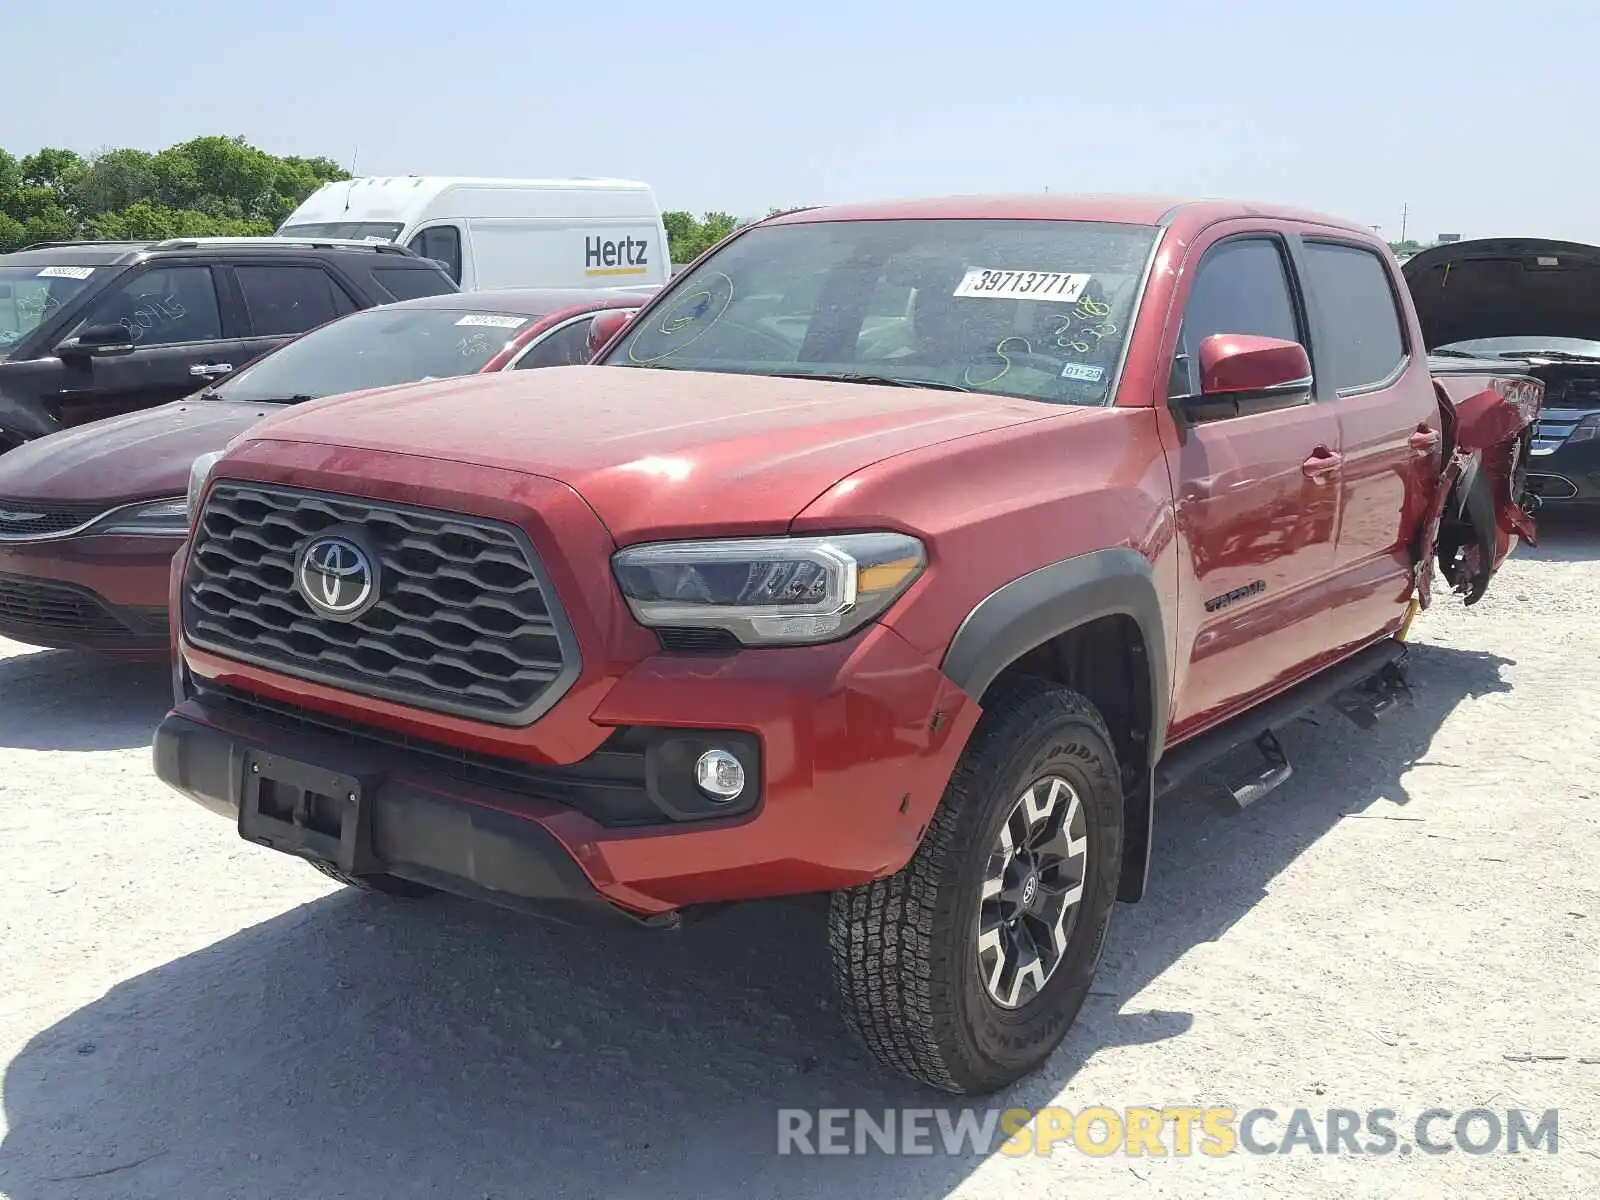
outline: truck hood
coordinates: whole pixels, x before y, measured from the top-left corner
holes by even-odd
[[[1427,348],[1483,338],[1509,336],[1570,337],[1600,340],[1600,246],[1533,238],[1494,238],[1451,243],[1422,251],[1402,264],[1402,273],[1412,294]]]
[[[330,470],[360,470],[348,450],[425,456],[545,476],[565,483],[585,498],[620,542],[676,535],[713,526],[726,533],[780,529],[818,495],[851,473],[881,459],[951,439],[1070,412],[1059,407],[989,395],[741,375],[617,367],[574,366],[431,381],[316,401],[278,414],[254,430],[251,437],[327,445]]]
[[[276,410],[278,406],[203,400],[187,400],[91,423],[36,439],[0,456],[0,498],[64,502],[103,501],[112,504],[184,494],[192,461],[199,455],[224,448],[232,437]]]

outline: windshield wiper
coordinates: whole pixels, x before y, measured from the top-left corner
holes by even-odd
[[[1502,359],[1520,360],[1535,359],[1544,359],[1552,361],[1573,362],[1600,362],[1600,356],[1580,354],[1552,349],[1548,350],[1531,350],[1516,352],[1499,352],[1496,356]]]
[[[831,372],[771,372],[769,376],[780,378],[809,379],[875,385],[932,389],[962,392],[972,392],[972,388],[957,384],[922,379],[895,377],[861,373]]]
[[[320,398],[310,394],[297,394],[286,396],[261,397],[244,399],[222,394],[214,389],[207,388],[198,393],[199,399],[252,404],[272,403],[285,404],[296,404]]]
[[[1480,358],[1483,356],[1473,352],[1456,349],[1442,348],[1437,348],[1429,351],[1429,355],[1447,357],[1470,358]]]

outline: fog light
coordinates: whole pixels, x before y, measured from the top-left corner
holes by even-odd
[[[712,749],[702,754],[696,762],[696,780],[699,787],[707,796],[719,802],[726,803],[734,800],[745,790],[745,768],[736,756],[724,749]]]

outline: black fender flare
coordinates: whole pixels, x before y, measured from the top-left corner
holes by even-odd
[[[1164,750],[1170,698],[1170,671],[1163,613],[1151,563],[1135,549],[1120,547],[1095,551],[1047,565],[1006,584],[985,597],[963,620],[941,662],[942,672],[976,702],[1004,669],[1029,651],[1062,634],[1106,616],[1123,615],[1132,619],[1141,631],[1148,668],[1151,717],[1147,759],[1139,773],[1142,784],[1125,798],[1128,817],[1119,898],[1130,902],[1141,897],[1147,876],[1154,811],[1153,771]]]

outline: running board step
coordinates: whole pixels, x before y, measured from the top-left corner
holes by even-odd
[[[1384,717],[1399,709],[1413,707],[1414,698],[1406,678],[1404,659],[1388,664],[1379,672],[1366,681],[1335,694],[1330,702],[1333,707],[1360,729],[1371,729]]]
[[[1286,753],[1274,733],[1268,730],[1255,740],[1256,761],[1249,772],[1229,780],[1225,785],[1237,809],[1241,810],[1257,801],[1290,779],[1293,774],[1293,769],[1287,758]]]
[[[1393,666],[1401,667],[1400,680],[1407,651],[1402,641],[1388,637],[1286,691],[1272,697],[1234,719],[1168,749],[1157,762],[1152,779],[1154,796],[1166,795],[1187,780],[1205,773],[1210,779],[1227,773],[1217,769],[1222,762],[1255,746],[1259,757],[1263,731],[1285,728],[1299,716],[1347,691],[1360,692],[1366,682]],[[1390,705],[1368,703],[1367,710],[1387,711]],[[1256,799],[1265,791],[1255,790]]]

